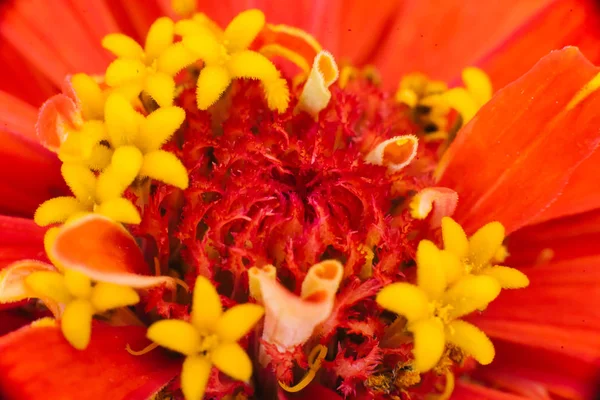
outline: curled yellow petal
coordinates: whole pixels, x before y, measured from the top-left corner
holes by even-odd
[[[160,107],[167,107],[172,105],[173,103],[175,88],[175,82],[173,78],[165,73],[157,72],[147,76],[144,88],[145,92],[152,97]]]
[[[96,197],[100,203],[121,197],[124,192],[133,182],[140,172],[143,162],[143,156],[139,149],[133,146],[123,146],[116,149],[112,157],[111,163],[99,176],[97,180],[96,193]]]
[[[527,276],[522,272],[514,268],[503,266],[494,266],[483,269],[480,273],[491,277],[497,280],[503,289],[519,289],[527,287],[529,284],[529,280]]]
[[[409,322],[423,319],[428,317],[430,313],[429,311],[427,294],[417,286],[403,282],[401,283],[394,283],[383,288],[378,294],[376,298],[377,303],[382,307],[386,309],[406,317]]]
[[[170,320],[161,320],[152,324],[148,329],[147,333],[147,337],[154,342],[166,348],[189,356],[194,355],[198,352],[201,341],[200,335],[194,326],[187,322],[180,320],[168,319]]]
[[[174,133],[178,130],[185,119],[186,114],[182,108],[173,106],[169,107],[163,107],[158,109],[147,116],[145,120],[141,125],[140,132],[136,142],[137,146],[145,152],[157,150],[168,140],[172,137]]]
[[[400,171],[410,164],[416,156],[418,147],[418,138],[413,135],[402,135],[386,140],[379,144],[365,156],[365,162],[376,165],[387,166],[390,173],[394,173]]]
[[[147,34],[144,48],[146,56],[146,62],[150,63],[161,55],[162,52],[173,43],[174,35],[174,23],[169,17],[160,17],[151,25]]]
[[[140,297],[134,289],[124,286],[99,281],[93,289],[92,295],[90,300],[95,309],[100,312],[122,307],[129,306],[136,304],[140,301]]]
[[[487,365],[491,363],[495,356],[495,349],[490,339],[478,328],[471,324],[461,320],[451,321],[449,326],[446,328],[447,340],[451,343],[457,346],[476,359],[481,365]]]
[[[160,72],[172,77],[176,75],[180,71],[197,61],[199,57],[190,52],[180,41],[168,47],[159,57],[157,63],[157,70]]]
[[[118,33],[114,33],[105,36],[102,40],[102,46],[119,58],[139,60],[143,60],[144,55],[144,51],[140,45],[132,38],[123,34]]]
[[[140,124],[143,120],[142,116],[134,110],[129,101],[123,96],[114,92],[107,99],[105,106],[105,123],[111,145],[117,147],[131,143],[136,137],[138,133]]]
[[[243,348],[237,343],[225,343],[220,345],[211,352],[211,359],[214,365],[221,371],[234,379],[246,382],[248,382],[252,375],[252,363],[249,357]]]
[[[476,266],[484,266],[488,264],[498,251],[505,237],[505,230],[503,226],[500,222],[492,222],[485,225],[474,233],[469,240],[469,260]]]
[[[280,73],[279,72],[271,61],[261,54],[253,51],[245,50],[232,55],[230,60],[227,65],[232,76],[236,78],[244,78],[257,79],[266,82],[274,80],[280,77]]]
[[[458,318],[468,314],[476,310],[482,310],[500,294],[501,289],[500,285],[494,278],[483,275],[476,276],[472,275],[468,275],[458,280],[452,287],[451,286],[443,296],[444,303],[450,305],[449,318]]]
[[[187,171],[181,162],[174,154],[162,150],[158,150],[147,154],[144,156],[142,165],[139,174],[142,176],[146,176],[174,186],[182,189],[187,189],[189,182]]]
[[[224,38],[227,42],[227,47],[230,53],[247,49],[265,25],[265,17],[262,11],[255,9],[250,9],[240,13],[229,23],[224,32]]]
[[[231,77],[226,69],[220,66],[212,66],[208,65],[202,70],[197,81],[197,89],[196,93],[197,101],[197,105],[200,110],[206,110],[218,100],[228,87],[231,81]]]
[[[77,299],[68,304],[65,309],[61,319],[61,329],[64,336],[69,343],[75,348],[79,350],[85,349],[88,345],[91,338],[92,318],[94,311],[92,306],[87,300]]]
[[[456,255],[460,259],[461,259],[467,256],[469,248],[469,242],[463,228],[450,217],[444,217],[441,222],[442,228],[442,233],[444,245],[444,249]]]
[[[408,329],[413,333],[414,341],[413,355],[414,355],[413,369],[419,372],[425,372],[433,368],[439,361],[444,351],[446,338],[445,338],[443,326],[440,320],[436,318],[429,318],[431,319],[420,320],[413,323],[409,324]]]
[[[278,78],[270,81],[263,81],[262,83],[263,89],[265,93],[266,98],[268,107],[272,110],[276,110],[280,113],[283,113],[287,108],[289,104],[289,97],[290,97],[288,85],[286,80],[282,78]]]
[[[37,209],[34,215],[34,220],[37,225],[46,226],[55,223],[61,223],[66,221],[72,215],[79,212],[86,211],[86,209],[75,197],[56,197],[41,204]]]
[[[214,331],[222,341],[236,342],[248,333],[258,322],[264,316],[264,308],[256,304],[248,303],[237,305],[228,310],[221,316],[216,324]]]
[[[309,113],[311,115],[316,118],[319,112],[328,106],[331,96],[329,88],[338,78],[339,74],[337,64],[333,56],[328,51],[322,51],[317,54],[314,60],[313,66],[299,99],[298,108]]]
[[[463,264],[461,260],[454,254],[447,250],[440,250],[439,255],[441,264],[446,277],[446,281],[448,285],[452,285],[455,282],[465,273],[465,269]]]
[[[204,394],[208,381],[212,367],[212,364],[208,358],[208,357],[201,355],[190,355],[184,360],[181,373],[181,388],[186,400],[201,400],[204,398]]]
[[[427,293],[429,299],[434,300],[438,299],[444,292],[446,288],[446,274],[444,270],[441,258],[439,254],[440,251],[433,242],[426,240],[421,240],[418,245],[416,257],[417,267],[417,284],[420,289]]]
[[[222,305],[218,294],[215,288],[209,280],[202,276],[198,276],[194,288],[192,308],[191,319],[192,324],[199,330],[214,329],[222,314]]]

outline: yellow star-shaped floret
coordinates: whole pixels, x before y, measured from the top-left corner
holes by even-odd
[[[256,79],[261,81],[270,108],[282,112],[287,108],[289,101],[289,90],[286,81],[281,77],[280,73],[270,60],[260,53],[247,49],[265,25],[265,15],[259,10],[254,9],[245,11],[236,16],[222,33],[218,32],[214,27],[196,18],[179,22],[176,27],[176,32],[183,37],[182,43],[194,56],[202,60],[206,66],[201,70],[197,83],[197,104],[199,109],[205,110],[217,101],[228,87],[233,79],[240,78]]]
[[[102,46],[114,54],[119,58],[110,64],[106,72],[106,83],[111,87],[116,88],[129,98],[137,97],[142,90],[152,97],[160,107],[172,106],[174,97],[175,85],[174,76],[184,68],[196,61],[192,54],[184,49],[181,43],[174,43],[174,22],[166,16],[156,20],[150,28],[143,49],[134,39],[122,34],[109,34],[102,41]]]
[[[442,222],[442,231],[445,253],[449,253],[459,260],[460,264],[456,272],[455,279],[466,273],[478,275],[486,275],[492,277],[498,281],[503,289],[518,289],[527,287],[529,283],[527,276],[518,270],[510,267],[493,265],[496,261],[503,262],[507,255],[506,249],[502,244],[505,237],[505,231],[503,225],[499,222],[491,222],[482,227],[469,238],[459,224],[449,217],[443,217]],[[445,259],[450,260],[447,254]]]
[[[66,340],[76,349],[83,350],[88,346],[91,337],[92,321],[93,315],[102,313],[110,310],[137,304],[140,300],[139,296],[135,290],[129,287],[103,282],[94,283],[84,274],[69,269],[62,272],[48,271],[33,272],[25,279],[25,283],[32,293],[42,299],[49,299],[57,303],[63,310],[60,320],[61,329]]]
[[[491,99],[492,95],[492,86],[491,81],[485,72],[478,68],[472,67],[467,67],[462,72],[462,78],[464,87],[453,88],[443,93],[442,97],[445,103],[450,107],[458,111],[462,117],[463,125],[470,121],[481,107]]]
[[[252,374],[252,363],[245,351],[237,342],[262,318],[264,311],[261,306],[249,303],[237,305],[223,312],[220,299],[216,290],[209,280],[200,276],[196,281],[193,297],[191,321],[187,322],[182,320],[162,320],[151,325],[148,330],[147,335],[149,339],[166,348],[186,355],[181,374],[181,386],[186,400],[201,400],[213,365],[226,374],[237,380],[248,381]]]
[[[482,310],[499,295],[501,287],[496,280],[488,276],[466,275],[456,281],[448,287],[448,280],[456,273],[444,259],[445,255],[430,241],[424,240],[419,243],[417,251],[417,285],[406,283],[394,283],[381,290],[377,296],[376,300],[380,306],[403,316],[407,319],[407,329],[413,334],[414,340],[413,354],[414,358],[413,368],[421,373],[433,368],[440,359],[444,351],[446,343],[452,343],[471,355],[480,363],[486,365],[493,360],[495,353],[493,345],[484,333],[473,325],[458,319],[476,310]]]

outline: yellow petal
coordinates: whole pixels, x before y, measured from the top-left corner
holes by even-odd
[[[75,164],[66,164],[66,163],[61,166],[61,173],[65,181],[77,199],[83,206],[90,207],[94,204],[95,195],[96,177],[87,167]]]
[[[247,49],[265,25],[265,17],[262,11],[255,9],[251,9],[242,12],[235,17],[229,24],[225,30],[224,35],[229,52],[234,52]]]
[[[238,343],[225,343],[220,345],[211,352],[211,359],[213,363],[218,369],[232,378],[241,381],[248,382],[252,375],[252,362],[243,348]]]
[[[183,363],[181,375],[181,388],[186,400],[203,400],[205,389],[209,378],[212,367],[210,360],[206,356],[200,355],[192,355],[185,358]]]
[[[227,64],[228,69],[232,76],[236,78],[244,78],[257,79],[266,82],[275,80],[281,77],[279,72],[271,61],[261,54],[253,51],[246,50],[232,55],[231,58]]]
[[[129,101],[123,96],[114,92],[108,98],[105,105],[105,121],[106,127],[111,144],[113,148],[132,143],[138,135],[139,127],[144,118],[135,111]]]
[[[173,103],[175,88],[175,82],[173,78],[165,73],[157,72],[158,73],[149,74],[146,79],[146,83],[144,88],[145,92],[153,98],[160,107],[167,107],[172,105]]]
[[[432,300],[436,300],[443,294],[446,287],[446,274],[443,268],[442,261],[439,254],[439,250],[433,242],[426,240],[421,240],[418,246],[416,257],[417,267],[417,283],[420,289],[427,293],[428,298]]]
[[[254,327],[264,314],[264,308],[256,304],[248,303],[237,305],[228,310],[219,318],[214,331],[222,341],[236,342],[244,336]]]
[[[140,170],[140,175],[149,177],[156,180],[172,185],[181,189],[186,189],[189,183],[187,171],[179,159],[173,154],[169,152],[161,150],[157,150],[147,154],[144,157],[142,166]]]
[[[91,169],[95,171],[101,171],[109,165],[113,154],[113,150],[103,145],[97,145],[92,149],[92,153],[90,157],[86,162],[86,165]]]
[[[71,295],[75,297],[87,299],[91,295],[92,291],[92,284],[91,279],[82,273],[77,271],[71,270],[65,270],[64,275],[64,282],[67,288]]]
[[[181,42],[183,47],[188,51],[197,59],[201,59],[207,66],[217,66],[223,61],[226,56],[226,50],[218,40],[210,33],[203,33],[189,36],[185,36]]]
[[[81,73],[73,75],[71,79],[71,83],[80,104],[82,114],[85,120],[103,119],[104,107],[104,97],[98,83],[91,76]]]
[[[98,312],[102,312],[113,309],[129,306],[136,304],[140,301],[140,297],[135,290],[129,287],[114,284],[105,282],[99,282],[93,289],[91,299],[91,303]]]
[[[89,344],[91,336],[92,318],[94,310],[89,301],[81,299],[77,299],[67,304],[61,319],[61,329],[64,336],[69,343],[75,348],[79,350],[85,349]]]
[[[111,87],[117,87],[134,81],[141,80],[144,76],[146,72],[146,67],[140,60],[118,59],[110,64],[106,70],[105,79],[106,84]]]
[[[460,260],[468,255],[469,243],[466,235],[462,227],[451,218],[449,217],[442,217],[442,233],[444,245],[444,249],[456,255]]]
[[[174,35],[174,23],[169,17],[161,17],[152,24],[147,34],[144,48],[146,55],[146,61],[149,63],[159,57],[165,50],[168,47],[173,43]]]
[[[105,36],[102,40],[102,46],[119,58],[143,60],[144,52],[141,46],[132,38],[123,34],[118,33],[114,33]]]
[[[290,97],[288,85],[286,80],[282,78],[278,78],[276,79],[262,82],[263,89],[265,93],[266,98],[268,107],[272,110],[276,110],[280,113],[283,113],[287,108],[289,104],[289,97]]]
[[[489,267],[482,270],[481,274],[489,276],[497,280],[502,288],[507,289],[519,289],[527,287],[529,284],[529,280],[527,276],[522,272],[514,268],[503,266],[492,266],[494,267]]]
[[[185,119],[186,113],[181,107],[163,107],[158,109],[147,116],[145,120],[141,125],[138,139],[136,143],[142,151],[147,152],[157,150],[174,135],[174,133],[178,130]]]
[[[477,310],[482,310],[499,295],[501,288],[498,282],[493,278],[483,275],[476,276],[472,275],[468,275],[458,280],[444,295],[443,298],[444,303],[452,306],[449,313],[450,318],[458,318]]]
[[[191,15],[195,11],[196,7],[196,0],[171,0],[171,7],[176,14],[181,17],[187,17]],[[187,395],[186,399],[191,400]]]
[[[111,164],[98,176],[96,190],[96,194],[97,202],[103,203],[109,200],[120,198],[124,192],[133,182],[140,172],[144,157],[138,148],[131,146],[123,146],[116,149],[112,157]]]
[[[439,253],[440,260],[444,270],[446,278],[447,284],[451,285],[459,279],[465,272],[464,264],[459,259],[455,254],[449,251],[445,250],[441,250]]]
[[[218,100],[228,87],[231,81],[231,77],[226,69],[220,66],[212,66],[208,65],[203,68],[197,80],[197,89],[196,93],[197,99],[197,105],[200,110],[206,110]]]
[[[170,76],[175,76],[178,72],[196,62],[199,58],[199,57],[186,48],[180,41],[168,47],[159,57],[157,63],[157,70]]]
[[[147,337],[154,342],[168,349],[187,355],[195,355],[198,351],[200,344],[200,337],[196,328],[189,323],[181,320],[170,319],[157,321],[149,327],[147,333]]]
[[[218,294],[215,288],[209,280],[203,276],[199,276],[196,281],[194,289],[191,319],[192,324],[200,330],[211,330],[215,328],[222,314],[222,305]]]
[[[463,120],[464,125],[473,118],[479,108],[474,99],[465,88],[454,88],[449,90],[441,95],[445,102],[452,108],[459,112]]]
[[[37,209],[34,215],[34,220],[37,225],[46,226],[55,223],[60,223],[64,222],[72,215],[79,212],[86,211],[86,209],[75,197],[56,197],[41,204]]]
[[[34,272],[25,278],[25,283],[28,288],[39,297],[44,297],[49,298],[59,303],[65,304],[71,301],[72,297],[65,283],[64,276],[57,272],[47,271],[37,271],[39,272]]]
[[[93,121],[86,121],[83,125],[80,131],[79,150],[82,158],[86,160],[90,159],[95,148],[102,141],[108,139],[108,135],[103,122],[95,120]]]
[[[457,346],[476,359],[481,365],[487,365],[491,363],[495,356],[495,349],[490,339],[478,328],[471,324],[461,320],[455,320],[446,328],[447,340],[451,343]]]
[[[382,307],[386,309],[406,317],[409,322],[423,319],[429,316],[429,311],[427,294],[417,286],[406,283],[394,283],[383,288],[378,294],[376,298],[377,303]]]
[[[50,227],[46,232],[44,236],[44,250],[46,254],[52,263],[59,271],[63,271],[63,267],[57,261],[53,255],[51,249],[54,244],[57,237],[60,232],[60,227]]]
[[[502,244],[505,234],[504,226],[499,222],[491,222],[482,227],[471,236],[469,240],[469,260],[476,266],[486,266],[495,255]]]
[[[136,207],[128,200],[124,198],[114,198],[104,202],[95,209],[96,213],[103,215],[115,221],[127,224],[139,224],[141,221],[141,217]]]
[[[407,328],[412,332],[414,337],[414,343],[413,354],[414,356],[413,369],[419,372],[425,372],[433,368],[439,361],[444,351],[445,345],[445,337],[442,323],[437,317],[413,322]]]
[[[208,26],[195,19],[187,19],[181,20],[176,22],[175,27],[175,34],[183,37],[184,38],[190,36],[199,36],[208,35],[209,37],[213,37],[217,40],[217,35],[214,34],[212,29]]]
[[[492,96],[492,84],[490,79],[485,72],[478,68],[472,67],[467,67],[462,72],[462,79],[465,86],[475,100],[479,107],[488,102]]]

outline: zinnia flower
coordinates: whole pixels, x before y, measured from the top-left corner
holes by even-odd
[[[337,399],[515,399],[592,398],[600,360],[600,255],[597,249],[600,203],[594,172],[600,163],[600,70],[592,64],[600,59],[598,4],[589,0],[538,0],[529,2],[427,1],[260,2],[250,9],[245,2],[203,1],[67,1],[11,0],[0,3],[0,134],[3,142],[0,192],[0,397],[4,399],[76,398],[155,399]]]

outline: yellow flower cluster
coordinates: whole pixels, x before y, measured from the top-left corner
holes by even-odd
[[[499,295],[502,288],[510,289],[525,288],[529,283],[527,277],[519,271],[510,267],[492,265],[496,260],[505,258],[506,254],[502,243],[504,239],[504,227],[498,222],[488,223],[468,239],[461,226],[449,217],[442,219],[442,230],[444,249],[439,249],[433,242],[426,240],[420,242],[417,251],[417,285],[406,283],[394,283],[381,290],[376,300],[384,308],[403,316],[407,322],[406,329],[412,333],[414,340],[414,359],[413,368],[422,373],[435,367],[444,352],[446,343],[450,343],[461,348],[483,365],[491,363],[495,354],[493,344],[482,331],[473,325],[459,319],[477,310],[483,310]]]

